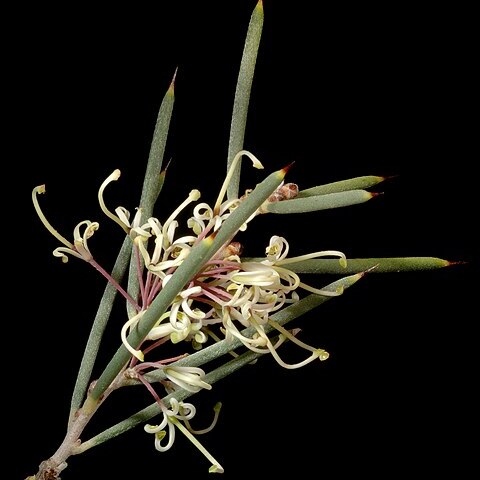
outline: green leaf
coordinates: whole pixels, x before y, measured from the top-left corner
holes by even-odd
[[[168,89],[163,98],[158,114],[150,149],[144,181],[141,194],[140,205],[142,209],[142,219],[145,221],[152,216],[154,207],[164,183],[166,170],[162,170],[162,166],[169,128],[175,100],[174,86],[176,71]],[[130,264],[127,290],[134,300],[138,298],[140,289],[138,279],[137,267],[134,252],[132,252]],[[130,318],[137,313],[131,304],[127,301],[127,311]]]
[[[353,190],[349,191],[341,192],[302,198],[297,198],[289,200],[267,203],[264,207],[267,213],[284,214],[289,214],[310,212],[314,211],[344,207],[353,205],[363,203],[378,195],[364,190]]]
[[[372,273],[378,273],[401,272],[427,270],[442,268],[452,265],[452,262],[438,258],[430,257],[404,257],[402,258],[378,258],[356,259],[347,259],[347,267],[345,268],[340,265],[338,259],[311,259],[288,264],[286,267],[296,273],[331,274],[349,274],[364,271],[373,267]]]
[[[236,154],[243,149],[245,132],[249,102],[256,61],[259,46],[262,32],[264,15],[262,0],[260,0],[257,4],[252,14],[247,32],[244,49],[239,72],[235,94],[228,149],[227,172]],[[241,163],[239,163],[235,170],[227,191],[228,199],[238,198]]]
[[[388,177],[374,176],[362,176],[326,184],[299,191],[297,198],[300,198],[328,194],[342,192],[352,190],[366,189],[376,185],[384,181]]]
[[[175,98],[174,91],[175,74],[163,99],[159,110],[152,140],[147,165],[140,201],[140,206],[143,211],[143,219],[145,220],[152,216],[154,206],[162,188],[166,172],[162,171],[162,165]]]

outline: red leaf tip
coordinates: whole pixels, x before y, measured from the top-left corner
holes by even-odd
[[[361,277],[362,278],[366,275],[370,273],[376,269],[378,268],[379,264],[377,264],[373,266],[364,271],[359,273],[359,274]]]
[[[176,78],[178,70],[178,66],[177,66],[174,72],[174,74],[171,81],[169,89],[170,88],[172,90],[174,89]]]
[[[281,172],[283,172],[283,175],[286,175],[291,168],[292,168],[295,163],[295,161],[292,162],[286,166],[281,169]]]
[[[470,262],[464,261],[447,261],[447,266],[461,265],[465,265],[469,263]]]
[[[394,174],[396,175],[385,176],[381,176],[382,180],[383,179],[382,181],[388,181],[399,177],[400,175],[398,174]]]
[[[171,163],[173,158],[170,158],[168,162],[164,168],[162,169],[161,174],[165,175]]]

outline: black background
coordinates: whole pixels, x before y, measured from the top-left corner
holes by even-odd
[[[330,361],[287,372],[267,357],[198,396],[197,426],[208,422],[214,402],[222,399],[224,407],[219,425],[204,442],[226,469],[226,477],[289,473],[337,478],[348,472],[386,478],[393,473],[460,472],[469,458],[468,444],[461,439],[471,420],[473,347],[473,225],[475,221],[472,160],[473,124],[470,120],[472,81],[468,12],[410,7],[331,7],[266,0],[263,34],[252,95],[245,146],[260,158],[268,172],[295,161],[288,178],[303,188],[360,175],[399,175],[376,189],[386,194],[366,204],[335,211],[256,219],[242,237],[247,256],[261,254],[273,233],[288,237],[293,255],[323,249],[340,249],[349,257],[388,256],[436,256],[470,263],[441,271],[368,277],[364,282],[297,322],[306,340],[331,352]],[[17,103],[23,139],[17,144],[22,216],[30,219],[27,252],[16,280],[22,300],[14,310],[22,325],[17,341],[14,379],[21,403],[21,418],[13,446],[23,454],[14,478],[34,472],[39,462],[53,453],[63,435],[74,378],[104,281],[82,261],[63,264],[49,254],[57,245],[40,224],[27,201],[33,186],[46,182],[48,194],[40,199],[49,219],[66,237],[82,219],[100,220],[102,226],[89,244],[98,261],[110,269],[122,240],[121,231],[103,219],[95,200],[98,185],[115,167],[123,170],[121,180],[108,188],[111,205],[136,206],[158,106],[178,64],[175,107],[166,157],[173,158],[157,213],[161,220],[196,187],[207,201],[213,201],[223,178],[235,83],[246,30],[254,1],[226,2],[163,2],[160,10],[116,7],[107,14],[93,10],[29,12],[25,30],[26,47],[20,48]],[[155,452],[152,438],[138,429],[70,461],[64,479],[205,475],[209,464],[180,434],[169,453]],[[139,388],[110,399],[96,425],[106,427],[151,402],[147,393]],[[120,304],[112,319],[96,374],[117,346],[123,318]],[[245,163],[243,189],[264,178]],[[284,351],[294,360],[298,352],[288,347]],[[308,280],[320,286],[329,278]],[[26,157],[32,165],[27,169],[21,166]]]

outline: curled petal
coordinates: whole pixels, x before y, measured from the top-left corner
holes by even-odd
[[[145,360],[144,359],[144,353],[140,350],[135,350],[129,343],[127,339],[127,332],[129,328],[136,324],[146,311],[141,311],[136,315],[126,322],[123,326],[121,330],[121,338],[124,345],[131,354],[141,361]]]
[[[63,263],[67,263],[68,261],[68,256],[65,254],[67,253],[81,259],[83,258],[79,253],[74,250],[71,249],[66,247],[58,247],[53,251],[53,255],[58,258],[62,258],[61,259]]]
[[[160,234],[155,237],[155,245],[154,250],[151,261],[152,264],[155,265],[158,263],[161,257],[163,249],[163,234],[160,233]]]
[[[205,318],[206,314],[198,308],[192,309],[191,308],[189,304],[190,302],[186,299],[182,302],[181,306],[186,315],[190,318],[191,318],[195,320],[201,320]]]
[[[193,218],[188,219],[187,224],[188,227],[192,229],[197,236],[200,235],[205,228],[205,224],[202,221],[192,217]]]
[[[120,206],[115,209],[115,212],[122,223],[130,227],[130,212],[125,208],[121,206]]]
[[[148,340],[157,340],[161,338],[165,337],[171,334],[175,331],[171,324],[170,323],[166,323],[155,327],[151,329],[146,338]]]
[[[188,391],[195,393],[199,391],[203,388],[208,390],[213,389],[211,385],[203,381],[205,373],[202,369],[195,367],[169,367],[164,370],[166,376],[174,383]]]
[[[175,302],[172,306],[170,312],[169,319],[170,317],[170,323],[175,330],[182,330],[189,327],[191,322],[187,315],[179,310],[182,302]]]
[[[158,219],[157,219],[153,217],[149,218],[147,222],[149,225],[153,234],[158,237],[163,234],[162,233],[162,226]]]
[[[99,229],[99,225],[97,222],[93,222],[86,220],[81,222],[75,227],[74,232],[74,244],[76,250],[85,261],[89,261],[93,258],[88,247],[88,239],[92,237],[95,231]],[[84,225],[86,227],[81,235],[81,229]]]
[[[184,290],[181,292],[180,293],[180,297],[184,299],[188,298],[190,296],[201,293],[202,289],[200,286],[195,286]]]
[[[161,441],[167,436],[166,431],[161,431],[155,434],[155,449],[160,452],[164,452],[168,450],[172,447],[175,440],[175,428],[173,424],[168,420],[168,441],[166,445],[162,445]]]
[[[164,429],[166,427],[168,419],[167,420],[167,416],[164,412],[163,419],[160,425],[150,425],[148,424],[144,426],[144,428],[145,432],[153,434],[157,433]]]
[[[175,415],[176,418],[183,421],[192,419],[195,416],[196,412],[196,408],[193,404],[189,403],[180,402],[179,409],[179,414]]]
[[[206,334],[202,331],[198,331],[194,336],[194,340],[197,344],[201,344],[206,343],[208,338]]]
[[[272,236],[270,240],[269,245],[266,249],[267,259],[270,262],[275,263],[284,259],[285,259],[288,254],[289,250],[289,245],[285,238],[277,236]]]

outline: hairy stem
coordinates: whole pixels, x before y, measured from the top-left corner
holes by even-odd
[[[117,388],[117,384],[120,380],[122,376],[121,373],[114,381],[106,391],[101,401],[97,403],[91,402],[87,399],[82,407],[75,414],[71,419],[64,439],[55,453],[48,459],[42,462],[39,466],[39,470],[35,476],[28,477],[27,480],[60,480],[60,474],[67,466],[67,459],[78,452],[78,448],[81,443],[80,437],[89,422],[102,403],[109,395],[113,391]]]

